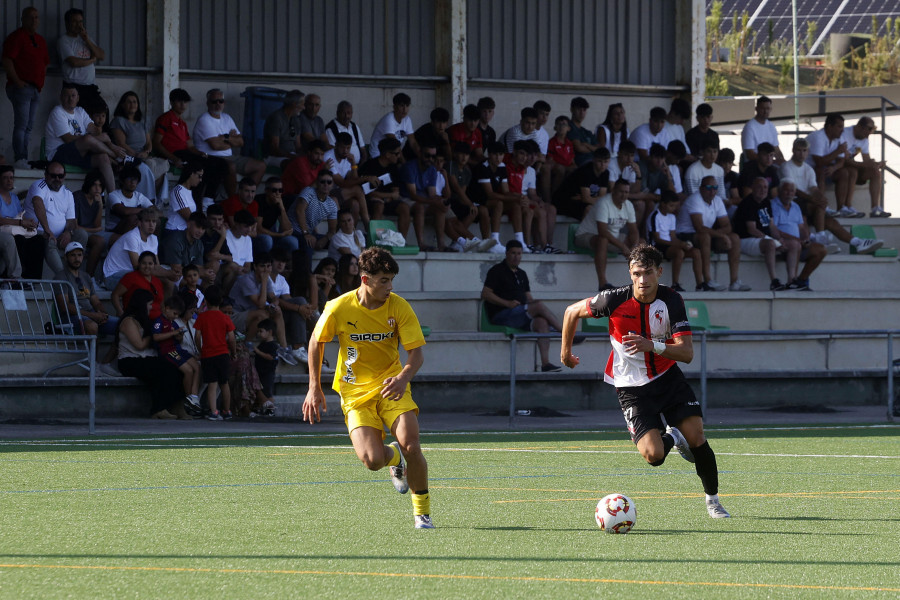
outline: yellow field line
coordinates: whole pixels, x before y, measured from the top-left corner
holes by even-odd
[[[0,569],[53,569],[164,572],[240,574],[264,574],[385,577],[462,580],[567,583],[602,583],[644,585],[689,586],[778,589],[792,589],[838,591],[900,592],[900,588],[838,586],[728,582],[629,580],[625,579],[529,577],[447,574],[370,572],[272,569],[218,569],[212,568],[91,565],[0,564]]]

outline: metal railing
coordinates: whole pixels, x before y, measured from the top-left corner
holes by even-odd
[[[707,383],[709,378],[708,361],[708,344],[715,339],[731,337],[759,337],[775,339],[834,339],[854,337],[883,337],[887,339],[886,360],[887,399],[886,404],[888,421],[894,421],[894,373],[895,369],[893,345],[895,336],[900,335],[900,330],[781,330],[777,331],[765,330],[749,331],[729,330],[693,331],[692,336],[700,339],[700,400],[702,411],[707,412]],[[510,428],[515,428],[516,406],[516,383],[517,343],[520,340],[559,339],[559,333],[519,333],[509,335],[510,345],[510,378],[509,422]],[[598,333],[576,332],[578,337],[609,339],[609,333]],[[785,371],[784,376],[791,376],[791,371]]]

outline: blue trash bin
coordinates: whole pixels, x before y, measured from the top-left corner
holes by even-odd
[[[242,155],[257,158],[262,158],[263,151],[264,131],[265,121],[269,114],[282,107],[287,91],[281,89],[258,86],[249,86],[240,95],[245,99],[242,132],[245,143],[242,149]]]

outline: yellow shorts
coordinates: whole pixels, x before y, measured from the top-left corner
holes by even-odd
[[[387,400],[381,396],[380,391],[367,401],[347,410],[342,404],[342,408],[349,433],[361,426],[371,427],[380,430],[382,434],[382,440],[386,438],[385,427],[390,430],[397,418],[404,413],[414,411],[417,416],[419,410],[412,397],[408,388],[404,395],[398,400]]]

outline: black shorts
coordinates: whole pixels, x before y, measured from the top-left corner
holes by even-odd
[[[224,354],[206,358],[201,358],[202,374],[204,383],[215,383],[224,384],[228,382],[231,369],[231,358],[229,354]]]
[[[660,251],[665,258],[668,250],[671,246],[671,244],[663,241],[652,241],[652,245]]]
[[[661,430],[665,427],[660,416],[664,416],[667,424],[676,425],[686,418],[693,416],[703,416],[699,402],[680,369],[676,364],[655,380],[643,386],[617,388],[617,395],[633,442],[637,443],[640,438],[651,430]]]

